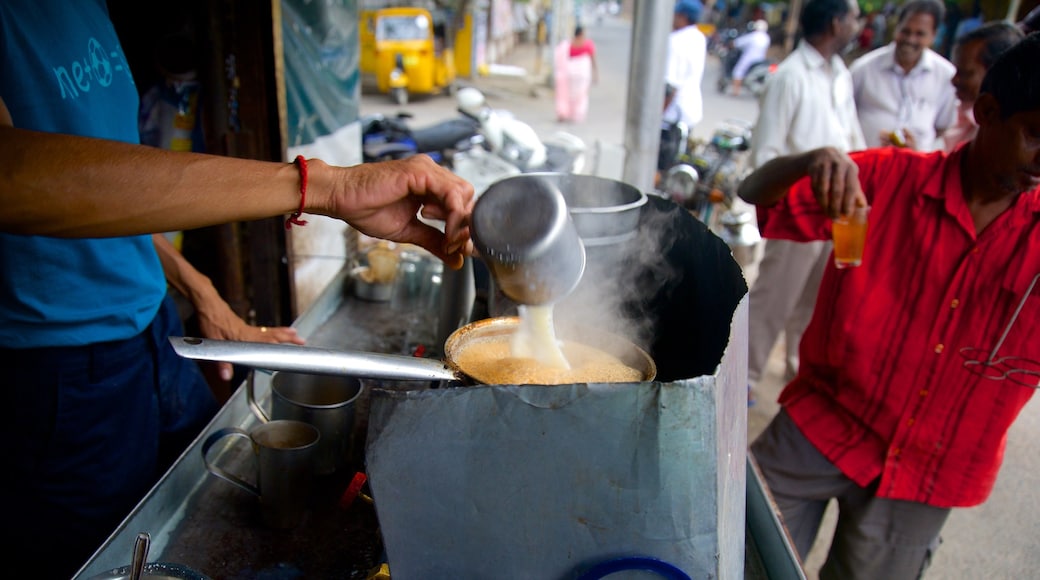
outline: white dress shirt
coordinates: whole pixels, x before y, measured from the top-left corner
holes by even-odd
[[[917,65],[907,74],[896,62],[894,55],[896,46],[894,42],[863,55],[851,64],[850,69],[853,79],[855,99],[861,125],[869,147],[881,146],[881,134],[901,128],[912,131],[917,150],[930,151],[942,148],[942,142],[936,138],[955,122],[957,101],[951,81],[956,69],[953,64],[930,49],[925,49]]]
[[[670,32],[668,39],[668,54],[664,82],[676,88],[676,93],[672,101],[663,114],[662,119],[666,124],[681,121],[691,128],[703,119],[703,107],[701,85],[706,59],[706,38],[696,26],[692,25]]]
[[[852,77],[840,57],[834,56],[828,61],[811,45],[803,40],[781,64],[768,81],[760,101],[759,115],[752,139],[752,163],[757,167],[777,156],[795,154],[826,146],[845,151],[859,150],[865,147],[864,137],[859,125],[852,93]],[[785,377],[794,377],[798,363],[797,351],[801,336],[810,320],[822,276],[831,254],[831,243],[822,241],[802,243],[779,239],[767,239],[758,274],[749,297],[750,312],[748,350],[749,380],[758,381],[779,335],[784,332],[786,346]]]
[[[767,83],[765,90],[760,99],[759,114],[752,138],[752,165],[757,168],[774,157],[800,153],[824,146],[831,146],[843,151],[853,151],[865,148],[864,134],[860,129],[853,97],[851,75],[840,58],[833,55],[828,64],[815,48],[803,40],[798,46],[778,67]]]

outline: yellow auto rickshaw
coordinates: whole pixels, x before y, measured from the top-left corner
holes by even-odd
[[[409,94],[431,94],[453,88],[456,76],[453,51],[450,45],[446,22],[437,22],[427,9],[407,7],[397,7],[362,12],[360,20],[360,38],[361,50],[360,69],[362,74],[374,75],[379,92],[388,93],[398,105],[406,104]]]

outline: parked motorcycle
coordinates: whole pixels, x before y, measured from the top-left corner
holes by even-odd
[[[751,172],[748,158],[753,124],[740,119],[726,119],[714,132],[709,140],[691,144],[680,156],[680,162],[668,169],[661,181],[659,193],[683,206],[734,248],[735,255],[739,248],[747,248],[760,240],[753,207],[738,198],[737,190],[741,182]]]
[[[361,120],[363,161],[368,162],[402,158],[417,154],[427,154],[437,162],[450,168],[455,151],[471,147],[472,139],[479,134],[480,124],[472,118],[463,115],[418,128],[412,128],[409,124],[412,114],[402,112],[393,117],[380,114],[364,115]]]
[[[478,122],[480,127],[480,135],[474,141],[496,156],[516,167],[521,172],[564,172],[579,173],[584,167],[586,147],[581,139],[569,133],[557,132],[542,140],[530,125],[516,118],[506,111],[494,109],[487,105],[485,97],[478,89],[467,87],[458,91],[456,97],[460,113]]]

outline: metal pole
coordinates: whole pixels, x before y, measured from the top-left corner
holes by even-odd
[[[1006,20],[1011,23],[1015,23],[1017,21],[1018,15],[1017,17],[1021,4],[1021,0],[1011,0],[1007,11]]]
[[[784,27],[784,45],[783,43],[784,56],[790,54],[794,48],[794,45],[798,30],[800,15],[802,8],[803,0],[792,0],[789,8],[787,20]]]
[[[626,112],[625,139],[625,156],[623,180],[645,191],[653,190],[665,92],[664,80],[667,48],[667,37],[670,32],[673,18],[674,0],[642,0],[635,3],[633,21]]]

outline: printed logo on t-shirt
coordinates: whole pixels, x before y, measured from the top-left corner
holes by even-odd
[[[132,85],[133,79],[119,44],[112,50],[108,52],[97,39],[92,37],[87,44],[87,52],[82,61],[73,61],[68,67],[60,66],[53,69],[61,91],[62,100],[69,98],[74,99],[79,97],[81,93],[86,93],[97,87],[106,88],[112,85],[117,75],[124,72]]]

